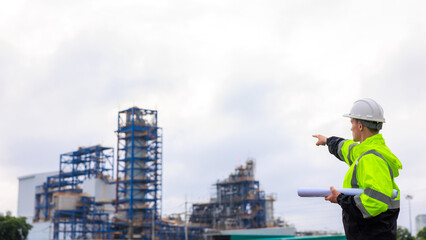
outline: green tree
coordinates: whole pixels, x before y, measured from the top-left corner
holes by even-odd
[[[398,226],[397,231],[397,240],[414,240],[414,238],[411,234],[407,228],[402,227]]]
[[[29,231],[32,227],[31,225],[26,222],[26,218],[24,217],[20,217],[18,218],[10,216],[0,216],[0,240],[7,240],[11,239],[22,240],[28,239],[27,238]]]
[[[417,238],[415,239],[420,240],[426,240],[426,227],[424,228],[417,233]]]

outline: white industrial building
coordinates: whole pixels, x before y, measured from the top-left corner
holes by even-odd
[[[36,186],[42,185],[46,180],[47,177],[52,176],[59,172],[55,171],[53,172],[49,172],[29,175],[23,176],[18,178],[19,182],[18,199],[18,206],[17,213],[18,217],[26,217],[28,222],[32,222],[35,212],[35,194]]]

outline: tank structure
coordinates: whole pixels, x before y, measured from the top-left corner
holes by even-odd
[[[118,119],[118,128],[117,132],[118,140],[118,163],[116,201],[117,222],[121,223],[125,237],[129,238],[146,239],[159,239],[161,227],[162,176],[162,134],[161,129],[157,125],[157,111],[142,109],[133,106],[132,108],[119,112]]]

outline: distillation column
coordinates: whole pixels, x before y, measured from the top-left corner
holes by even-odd
[[[135,107],[119,112],[117,133],[118,141],[117,200],[116,209],[121,221],[127,225],[126,237],[133,239],[158,239],[161,219],[162,181],[162,138],[161,129],[157,125],[157,111],[138,108]]]

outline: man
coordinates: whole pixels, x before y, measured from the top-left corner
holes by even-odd
[[[343,185],[344,188],[360,188],[365,189],[364,193],[354,196],[350,196],[342,194],[332,187],[330,188],[332,193],[324,199],[334,203],[338,203],[342,209],[342,217],[346,236],[348,240],[387,240],[396,239],[397,219],[399,212],[399,202],[400,196],[399,189],[394,180],[399,174],[399,169],[403,168],[398,158],[388,149],[382,136],[379,132],[382,126],[385,121],[382,107],[372,99],[367,98],[356,101],[353,106],[350,113],[343,116],[349,117],[352,125],[351,129],[353,140],[347,140],[337,137],[326,137],[322,135],[312,135],[318,139],[316,146],[327,145],[330,153],[349,165],[349,169],[345,177]],[[394,200],[392,196],[393,189],[398,190],[398,195]]]

